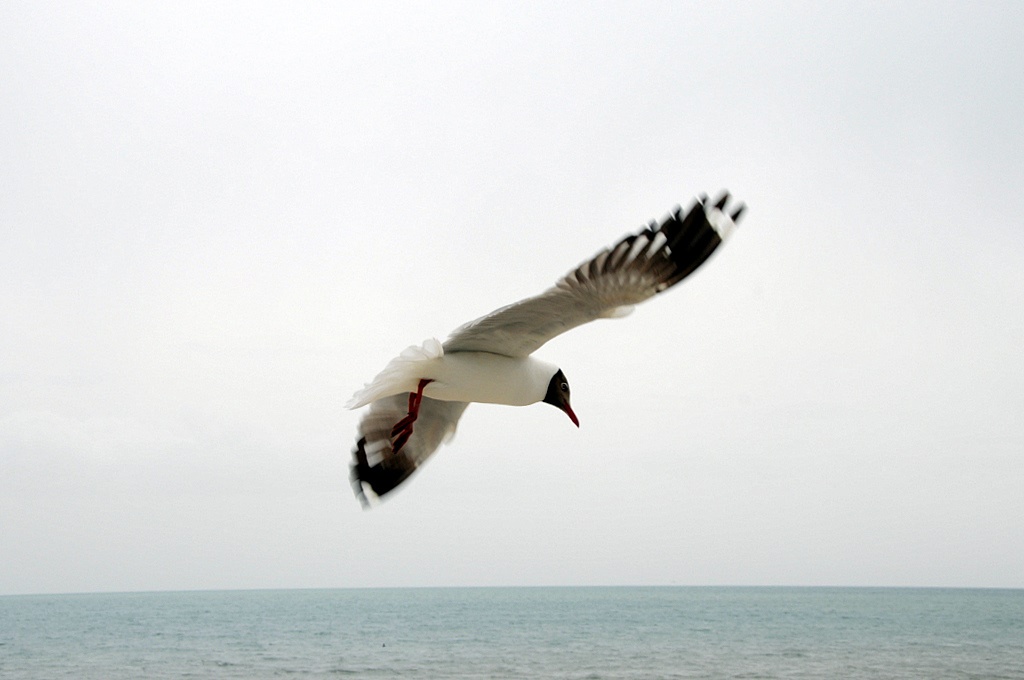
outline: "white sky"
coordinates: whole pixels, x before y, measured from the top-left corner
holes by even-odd
[[[800,584],[1024,587],[1024,5],[1020,3],[707,3],[397,4],[374,10],[319,5],[50,3],[0,3],[0,593],[214,588],[578,584]],[[348,487],[348,463],[359,414],[341,408],[349,396],[404,347],[546,287],[581,260],[697,193],[725,187],[751,206],[739,231],[696,276],[624,320],[595,323],[558,338],[538,352],[569,375],[581,430],[552,407],[470,406],[455,440],[382,506],[364,513]]]

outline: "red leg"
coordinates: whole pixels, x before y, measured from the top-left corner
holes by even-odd
[[[422,398],[422,392],[425,387],[432,380],[422,379],[416,392],[410,392],[408,400],[408,415],[398,422],[393,428],[391,435],[393,437],[400,431],[405,429],[413,423],[418,416],[418,411]]]
[[[417,418],[425,387],[433,380],[431,379],[421,379],[418,384],[417,391],[409,394],[409,407],[407,416],[401,419],[393,428],[391,434],[395,439],[392,446],[394,453],[398,453],[407,442],[413,431],[413,424]]]
[[[411,425],[409,428],[401,431],[401,432],[395,440],[393,444],[393,452],[397,454],[405,445],[412,433]]]

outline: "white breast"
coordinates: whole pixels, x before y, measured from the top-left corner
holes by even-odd
[[[424,389],[424,396],[446,401],[489,403],[520,406],[536,403],[545,397],[550,379],[558,370],[555,365],[530,357],[510,357],[484,352],[451,352],[433,363],[430,377],[435,380]]]

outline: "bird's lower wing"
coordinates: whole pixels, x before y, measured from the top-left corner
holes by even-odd
[[[445,442],[454,435],[458,421],[468,404],[463,402],[453,402],[422,398],[412,434],[396,454],[392,432],[396,424],[408,414],[409,394],[405,393],[381,399],[372,403],[359,425],[359,439],[353,452],[351,479],[354,491],[365,507],[369,504],[366,492],[367,487],[376,497],[381,497],[401,484]]]

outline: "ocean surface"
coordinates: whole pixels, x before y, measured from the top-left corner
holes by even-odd
[[[0,597],[0,677],[4,679],[239,678],[681,678],[821,678],[1024,679],[1024,590],[672,587],[491,588],[240,591],[18,596]]]

